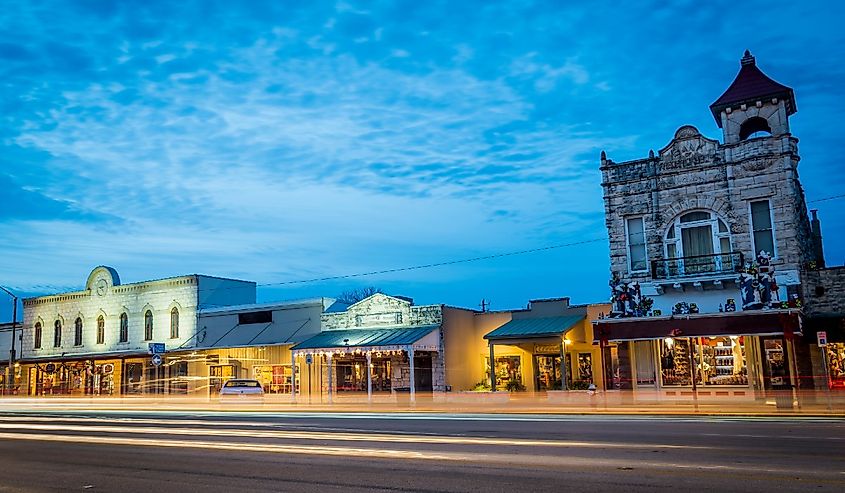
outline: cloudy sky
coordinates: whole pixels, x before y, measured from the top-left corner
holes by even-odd
[[[613,160],[635,159],[664,146],[681,124],[693,124],[710,137],[721,138],[707,106],[733,81],[743,50],[751,49],[766,74],[796,89],[798,112],[792,119],[792,132],[801,139],[801,173],[809,201],[836,195],[845,190],[841,114],[845,114],[842,9],[836,2],[673,2],[477,2],[295,2],[144,1],[133,7],[94,1],[28,2],[1,0],[0,21],[0,282],[26,296],[80,288],[94,265],[115,266],[125,283],[196,272],[258,281],[261,301],[333,294],[370,283],[417,300],[475,307],[483,297],[499,309],[519,306],[534,297],[571,296],[576,303],[606,299],[608,270],[598,157],[603,148]],[[829,263],[845,262],[845,199],[811,203],[822,215]],[[295,281],[419,265],[594,240],[583,244],[503,258],[344,280],[290,284]]]

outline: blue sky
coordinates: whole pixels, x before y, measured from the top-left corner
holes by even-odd
[[[598,157],[602,148],[616,161],[643,157],[666,144],[679,126],[692,123],[710,138],[721,138],[707,106],[734,80],[743,50],[750,49],[767,75],[796,89],[798,112],[792,119],[792,132],[800,138],[801,174],[809,201],[841,193],[845,183],[840,115],[845,114],[842,6],[833,2],[576,2],[136,2],[3,2],[0,8],[0,282],[26,295],[78,289],[96,264],[112,265],[127,282],[191,273],[238,277],[266,284],[394,268],[605,238]],[[473,307],[484,297],[496,308],[518,307],[533,297],[571,296],[576,303],[607,299],[608,244],[600,242],[532,254],[344,281],[261,287],[260,300],[335,294],[344,289],[371,284],[418,300]],[[829,264],[845,262],[845,200],[810,203],[821,212]]]

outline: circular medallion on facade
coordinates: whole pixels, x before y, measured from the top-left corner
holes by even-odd
[[[96,292],[98,296],[103,296],[106,294],[108,287],[108,283],[106,279],[100,278],[102,279],[97,280],[96,283]]]

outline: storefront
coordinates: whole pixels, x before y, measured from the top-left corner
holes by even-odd
[[[307,383],[300,381],[294,383],[300,395],[322,397],[324,393],[330,402],[334,396],[365,394],[370,399],[377,393],[408,392],[412,401],[418,392],[445,391],[445,369],[443,365],[440,325],[431,325],[419,327],[369,328],[342,330],[327,330],[293,347],[293,354],[298,366],[304,366]],[[320,374],[314,376],[315,367]]]
[[[688,396],[693,389],[701,396],[714,396],[761,397],[773,390],[789,388],[797,384],[794,347],[791,342],[800,332],[800,312],[792,310],[771,310],[763,312],[747,312],[601,320],[595,323],[596,342],[616,349],[617,354],[624,354],[628,369],[620,361],[618,373],[623,376],[631,374],[632,388],[639,391],[658,391],[665,396]]]
[[[19,392],[26,395],[39,396],[116,396],[125,394],[124,382],[127,377],[127,360],[121,355],[109,353],[86,359],[56,359],[39,361],[25,360],[19,364]]]
[[[515,318],[483,336],[488,342],[489,356],[485,358],[485,370],[487,379],[496,391],[517,391],[524,390],[538,392],[578,389],[586,389],[590,384],[597,383],[593,365],[597,358],[597,353],[592,344],[592,333],[585,308],[573,308],[565,315],[549,317]],[[492,378],[490,372],[490,360],[496,361]]]

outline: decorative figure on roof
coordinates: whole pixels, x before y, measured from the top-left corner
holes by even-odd
[[[779,297],[779,289],[775,277],[775,270],[771,263],[771,255],[767,252],[761,251],[755,262],[748,262],[740,275],[739,280],[743,310],[751,310],[766,309],[780,306]]]
[[[653,300],[642,295],[640,286],[637,281],[629,282],[621,280],[616,273],[613,273],[612,278],[609,284],[611,289],[611,299],[612,309],[609,318],[640,317],[648,315],[653,305]]]

